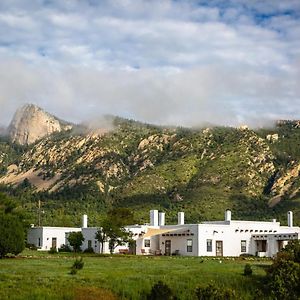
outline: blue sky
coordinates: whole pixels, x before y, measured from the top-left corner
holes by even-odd
[[[32,102],[63,118],[77,122],[98,118],[101,114],[114,114],[154,123],[193,126],[209,122],[225,125],[248,124],[255,127],[266,124],[275,119],[290,118],[300,118],[300,0],[287,0],[283,1],[271,0],[188,1],[152,0],[55,0],[0,0],[0,123],[7,124],[16,108],[24,103]]]

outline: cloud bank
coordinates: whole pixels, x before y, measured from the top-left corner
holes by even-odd
[[[7,124],[16,108],[23,103],[33,102],[64,119],[76,122],[93,119],[103,114],[112,114],[158,124],[171,124],[187,126],[196,126],[207,122],[224,125],[248,124],[252,126],[259,126],[275,119],[300,119],[300,1],[242,1],[181,1],[121,0],[101,1],[75,0],[69,1],[1,0],[0,8],[0,123]]]

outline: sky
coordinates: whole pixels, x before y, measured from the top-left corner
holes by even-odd
[[[212,0],[206,1],[184,0],[0,0],[0,124],[8,124],[15,110],[25,103],[34,103],[63,119],[78,123],[98,118],[106,113],[151,123],[167,125],[196,126],[209,123],[230,126],[248,125],[254,127],[266,125],[277,119],[300,119],[300,0]]]

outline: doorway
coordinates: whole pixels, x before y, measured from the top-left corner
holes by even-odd
[[[216,241],[216,256],[223,256],[223,241]]]
[[[129,254],[137,255],[136,254],[136,241],[130,241],[129,244]]]
[[[171,254],[171,240],[166,240],[165,243],[165,255],[166,255],[170,256]]]
[[[278,251],[281,251],[284,247],[284,241],[283,240],[279,240],[277,241],[278,245]]]
[[[267,250],[267,241],[265,240],[257,240],[256,242],[257,252],[266,252]]]
[[[52,248],[55,249],[57,248],[57,238],[55,237],[53,238],[52,239]]]

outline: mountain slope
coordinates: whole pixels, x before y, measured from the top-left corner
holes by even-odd
[[[195,130],[180,128],[164,128],[118,118],[113,118],[111,130],[100,135],[89,133],[76,133],[76,131],[64,131],[51,134],[22,150],[19,155],[9,155],[9,144],[0,148],[6,158],[7,171],[3,170],[3,174],[0,180],[3,184],[2,188],[22,199],[22,203],[32,214],[33,222],[36,215],[36,202],[41,199],[45,213],[43,217],[45,224],[70,225],[78,223],[82,212],[88,212],[92,224],[96,224],[98,219],[105,211],[113,206],[120,206],[132,208],[139,222],[148,221],[148,210],[155,207],[168,212],[169,221],[176,220],[176,211],[185,210],[188,222],[197,222],[202,220],[223,218],[223,213],[226,208],[231,208],[235,218],[259,219],[276,218],[285,221],[286,210],[295,210],[295,220],[300,217],[299,189],[300,151],[290,146],[300,140],[300,130],[295,123],[281,123],[271,129],[262,129],[255,131],[244,128],[217,127]]]

